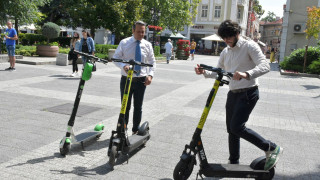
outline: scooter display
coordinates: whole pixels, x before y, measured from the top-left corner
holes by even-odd
[[[111,60],[114,62],[119,62],[124,63],[129,65],[129,69],[127,73],[127,77],[123,96],[121,106],[121,108],[117,124],[116,131],[112,131],[109,146],[108,152],[109,160],[109,165],[113,168],[115,164],[117,159],[121,154],[129,157],[129,153],[146,144],[146,142],[150,139],[149,128],[149,124],[146,120],[139,128],[138,132],[132,136],[128,136],[127,129],[127,125],[125,121],[125,116],[131,85],[133,79],[134,67],[138,65],[139,66],[153,67],[153,65],[140,62],[134,60],[124,61],[126,60],[112,58]]]
[[[216,68],[214,67],[201,64],[200,68],[210,71],[215,72],[217,75],[214,85],[207,99],[207,101],[201,117],[197,127],[194,133],[190,144],[185,145],[185,149],[180,157],[180,160],[176,166],[173,173],[174,180],[184,180],[189,178],[197,161],[196,156],[197,154],[200,162],[200,169],[197,175],[198,179],[198,175],[203,179],[202,175],[209,177],[217,177],[246,178],[253,178],[261,180],[267,180],[272,179],[275,173],[274,167],[267,171],[264,170],[265,160],[266,162],[266,157],[264,156],[254,159],[250,165],[228,164],[222,164],[208,163],[206,155],[204,149],[203,143],[201,139],[201,133],[214,100],[218,90],[220,86],[226,85],[230,84],[228,80],[223,79],[224,76],[230,79],[233,75],[232,73],[226,72],[220,68]]]
[[[94,138],[95,138],[99,139],[102,134],[104,129],[104,125],[102,124],[97,124],[93,130],[88,132],[80,133],[82,134],[75,135],[74,132],[73,128],[80,101],[84,87],[86,81],[87,81],[91,78],[92,74],[92,72],[96,71],[96,66],[95,62],[99,62],[108,63],[108,60],[102,59],[99,58],[89,54],[76,51],[73,52],[75,53],[88,58],[88,59],[84,67],[80,80],[73,108],[72,113],[68,122],[67,131],[65,136],[61,141],[59,146],[60,150],[60,154],[64,156],[68,154],[71,148],[71,144],[81,144],[82,148],[84,148],[84,147],[83,143],[90,140]]]

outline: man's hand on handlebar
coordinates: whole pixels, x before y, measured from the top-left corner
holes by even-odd
[[[202,69],[198,63],[196,68],[195,66],[195,71],[197,75],[205,74],[204,73],[205,70],[203,68]]]
[[[123,68],[126,73],[128,73],[129,69],[130,69],[130,66],[129,65],[125,65]]]

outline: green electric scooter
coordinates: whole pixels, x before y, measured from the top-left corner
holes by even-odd
[[[200,167],[198,174],[202,179],[202,175],[209,177],[216,177],[221,178],[225,177],[238,178],[254,178],[260,180],[268,180],[272,179],[275,173],[274,167],[267,171],[264,168],[266,157],[264,156],[257,158],[252,161],[250,165],[224,164],[208,163],[206,155],[204,149],[203,143],[201,139],[201,133],[214,100],[218,90],[220,86],[226,85],[230,84],[228,80],[223,79],[223,77],[227,77],[230,79],[234,74],[226,72],[220,68],[216,68],[202,64],[199,66],[203,69],[217,73],[217,77],[211,90],[204,109],[201,117],[197,127],[194,133],[190,144],[185,145],[185,149],[180,157],[180,161],[176,166],[173,174],[174,180],[184,180],[188,179],[192,172],[193,168],[197,161],[195,156],[198,155]]]
[[[93,130],[88,132],[86,132],[76,135],[74,133],[73,128],[75,121],[75,119],[81,98],[85,83],[87,81],[91,78],[92,74],[92,72],[96,71],[96,66],[95,62],[99,62],[108,63],[108,60],[102,59],[99,58],[89,54],[76,51],[73,52],[75,53],[88,58],[88,59],[84,67],[78,88],[73,108],[72,113],[68,122],[68,124],[67,131],[65,136],[61,141],[59,146],[60,148],[60,154],[64,156],[68,154],[71,148],[71,144],[81,144],[82,148],[84,148],[83,142],[96,138],[99,139],[102,134],[104,129],[104,125],[102,124],[97,124]]]

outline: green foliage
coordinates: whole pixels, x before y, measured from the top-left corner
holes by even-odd
[[[108,55],[109,48],[110,49],[115,49],[119,46],[117,45],[108,45],[96,44],[95,47],[96,51],[94,52],[98,53]]]
[[[9,21],[8,16],[11,19],[20,20],[18,21],[22,24],[31,24],[37,22],[40,18],[38,8],[39,6],[43,6],[46,3],[50,1],[48,0],[27,0],[29,1],[23,0],[1,0],[0,3],[0,24],[5,24],[8,19]]]
[[[305,49],[301,48],[292,52],[289,56],[285,57],[284,62],[283,60],[280,64],[281,68],[285,70],[289,70],[303,73],[303,69],[304,59]],[[309,72],[310,72],[310,70],[308,66],[314,61],[319,59],[320,55],[320,47],[309,47],[308,50],[307,55],[307,59],[306,66],[308,67],[306,71]]]
[[[38,42],[34,44],[37,45],[42,45],[55,46],[59,46],[58,42],[53,42],[41,41],[43,42]]]
[[[68,54],[70,50],[70,48],[63,48],[59,47],[59,53]]]
[[[35,43],[40,42],[46,41],[46,37],[40,34],[24,33],[20,33],[19,36],[20,41],[22,45],[34,45]],[[50,42],[58,42],[59,46],[64,47],[66,47],[70,45],[70,43],[71,37],[58,37],[50,40]]]
[[[253,4],[253,8],[254,12],[256,12],[258,14],[258,18],[259,18],[264,14],[265,10],[263,10],[261,5],[259,4],[259,0],[254,0]]]
[[[315,74],[320,74],[320,58],[314,61],[312,61],[312,62],[308,67],[310,73]]]
[[[160,51],[160,46],[155,46],[154,49],[154,54],[156,57],[161,56]]]
[[[46,23],[42,26],[42,35],[44,35],[48,40],[48,42],[50,38],[51,39],[59,37],[60,29],[60,28],[57,24],[50,22]]]
[[[70,42],[72,38],[70,37],[59,37],[49,40],[53,42],[58,42],[59,46],[64,47],[69,47],[70,46]]]
[[[28,46],[16,45],[16,49],[15,53],[18,55],[28,56],[32,56],[36,55],[36,46]]]
[[[108,54],[96,53],[95,52],[95,56],[96,56],[102,59],[108,59]]]
[[[261,19],[261,21],[270,22],[272,22],[276,20],[276,16],[274,12],[272,12],[268,11],[268,15],[265,17]]]

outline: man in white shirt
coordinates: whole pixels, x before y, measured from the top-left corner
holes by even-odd
[[[133,32],[133,36],[121,40],[119,45],[115,52],[113,57],[115,58],[127,60],[134,59],[141,62],[151,64],[154,66],[152,67],[144,67],[138,66],[134,67],[137,73],[134,73],[128,100],[126,111],[125,120],[128,125],[129,113],[131,105],[132,94],[134,101],[133,124],[132,130],[133,134],[137,133],[141,121],[142,113],[142,108],[145,90],[147,86],[151,84],[156,66],[156,63],[153,50],[151,43],[147,41],[143,38],[145,34],[146,25],[143,21],[138,21],[134,23],[132,31]],[[122,75],[120,83],[121,99],[122,100],[126,83],[127,73],[129,69],[129,65],[122,63],[115,63],[121,70],[121,75]]]
[[[166,54],[167,63],[168,65],[171,58],[173,50],[173,46],[171,42],[171,39],[168,39],[168,42],[165,44]]]
[[[270,71],[270,67],[264,55],[258,45],[258,44],[253,41],[249,41],[241,37],[240,36],[241,28],[238,23],[227,20],[219,25],[218,33],[221,38],[225,41],[228,46],[222,52],[217,67],[225,70],[234,73],[233,77],[230,81],[226,105],[226,118],[227,130],[229,134],[229,163],[234,164],[239,164],[240,152],[240,137],[250,142],[262,150],[266,152],[266,159],[265,170],[269,170],[274,167],[278,160],[283,148],[270,141],[265,139],[256,132],[246,127],[245,123],[246,123],[255,105],[259,98],[258,81],[257,77],[258,77]],[[202,74],[207,78],[215,78],[216,74],[202,69],[198,66],[195,68],[196,74]]]

